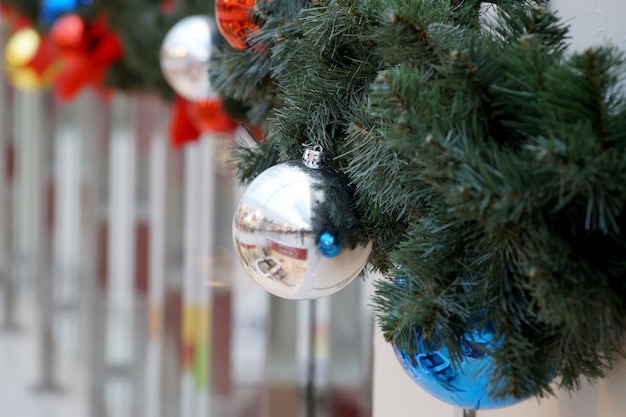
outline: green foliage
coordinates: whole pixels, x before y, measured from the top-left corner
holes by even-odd
[[[105,13],[111,28],[119,36],[123,43],[125,51],[124,58],[115,64],[107,75],[106,83],[117,89],[125,91],[155,93],[169,99],[173,96],[173,92],[165,80],[160,70],[160,48],[164,38],[171,27],[182,18],[193,15],[213,15],[214,4],[206,0],[188,0],[176,1],[176,7],[172,12],[165,14],[161,8],[162,0],[96,0],[89,8],[85,10],[87,14]]]
[[[261,147],[239,151],[240,177],[244,183],[275,162],[299,158],[304,142],[322,146],[334,156],[331,164],[348,176],[354,188],[360,227],[345,228],[352,242],[374,241],[370,263],[387,277],[376,283],[374,302],[380,325],[388,341],[410,349],[417,334],[428,341],[436,334],[459,361],[464,333],[488,324],[496,333],[490,395],[497,397],[552,393],[545,384],[558,369],[562,386],[573,390],[582,378],[604,377],[616,354],[622,354],[626,291],[626,241],[622,234],[626,227],[626,138],[625,97],[620,83],[624,68],[621,53],[607,46],[572,54],[567,48],[567,29],[555,15],[528,1],[491,1],[488,18],[483,3],[466,0],[317,0],[303,6],[299,0],[259,1],[254,13],[262,28],[246,51],[224,51],[209,73],[219,93],[245,102],[257,118],[267,118],[267,132]]]
[[[4,0],[2,5],[11,7],[21,15],[26,17],[33,22],[37,22],[40,14],[40,0]]]

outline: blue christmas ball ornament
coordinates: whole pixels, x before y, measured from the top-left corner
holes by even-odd
[[[70,13],[75,11],[79,4],[90,4],[94,0],[43,0],[41,6],[41,19],[45,24],[50,25],[62,14]]]
[[[462,360],[458,363],[452,363],[449,352],[444,345],[431,342],[427,344],[419,336],[415,340],[416,345],[411,348],[411,353],[394,345],[394,350],[398,359],[408,374],[420,387],[433,396],[449,404],[466,409],[481,410],[500,408],[514,405],[532,396],[532,393],[523,398],[514,398],[494,399],[487,395],[491,369],[495,366],[495,361],[488,351],[494,342],[495,331],[490,326],[466,334],[462,344]]]
[[[328,232],[325,232],[320,236],[318,244],[318,248],[320,252],[324,257],[331,258],[335,257],[340,254],[342,250],[339,239],[338,237]]]

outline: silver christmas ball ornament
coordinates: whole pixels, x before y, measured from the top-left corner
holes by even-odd
[[[181,96],[191,101],[198,101],[213,98],[215,94],[210,85],[208,73],[214,51],[223,40],[214,20],[208,16],[197,15],[184,18],[175,24],[167,33],[162,44],[160,54],[160,65],[162,74],[173,90]]]
[[[329,230],[316,219],[328,217],[322,211],[326,210],[329,204],[341,204],[328,195],[329,184],[343,183],[337,180],[341,174],[321,162],[322,154],[320,147],[306,150],[302,161],[290,161],[273,166],[256,177],[245,190],[236,209],[233,224],[233,238],[236,251],[243,267],[253,280],[271,294],[288,299],[313,299],[330,295],[342,289],[357,277],[366,264],[372,248],[372,243],[350,247],[343,246],[340,226]],[[341,207],[342,211],[350,211],[351,207]]]

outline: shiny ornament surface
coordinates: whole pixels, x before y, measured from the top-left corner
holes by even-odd
[[[160,55],[160,66],[165,79],[176,93],[191,101],[203,100],[215,97],[215,94],[210,85],[208,72],[212,55],[222,40],[214,21],[208,16],[190,16],[179,21],[169,30],[162,43]]]
[[[234,48],[240,50],[246,49],[247,45],[247,40],[250,34],[258,31],[259,27],[253,20],[250,13],[256,4],[256,0],[216,0],[216,20],[220,31],[228,43]]]
[[[339,238],[333,234],[328,232],[324,232],[320,237],[318,243],[318,248],[320,252],[323,256],[331,258],[336,256],[340,254],[342,250]]]
[[[72,51],[85,48],[85,36],[86,26],[84,21],[78,14],[69,14],[57,19],[50,29],[50,37],[59,47],[63,51],[67,50]]]
[[[438,399],[454,406],[466,409],[483,410],[501,408],[511,406],[521,402],[533,395],[522,398],[511,397],[502,399],[494,399],[488,396],[490,375],[495,364],[493,357],[488,352],[488,348],[493,343],[494,333],[490,326],[486,327],[465,336],[462,346],[463,357],[459,364],[452,364],[448,350],[444,346],[428,345],[420,338],[416,339],[411,353],[394,345],[394,349],[396,356],[409,376],[424,390]]]
[[[62,14],[71,12],[75,10],[79,4],[79,0],[43,0],[41,4],[41,18],[44,23],[48,25],[53,23]],[[85,4],[91,3],[91,1],[85,0],[81,0],[80,3]]]
[[[18,67],[27,65],[35,56],[39,47],[41,40],[39,33],[34,28],[24,28],[15,32],[8,40],[5,49],[5,56],[6,64],[10,67]]]
[[[20,29],[13,33],[7,41],[5,48],[5,68],[9,82],[16,88],[24,90],[40,90],[50,86],[58,71],[58,67],[55,63],[56,55],[54,50],[50,42],[43,39],[35,29],[27,27]]]
[[[324,185],[340,174],[329,167],[324,165],[314,168],[303,161],[291,161],[269,168],[253,180],[245,191],[236,209],[233,224],[233,239],[237,254],[246,272],[265,290],[277,296],[288,299],[312,299],[330,295],[342,289],[356,278],[367,262],[372,247],[371,242],[366,246],[358,245],[353,248],[343,247],[335,257],[323,256],[318,247],[320,236],[324,235],[325,230],[317,230],[312,219],[325,197]]]

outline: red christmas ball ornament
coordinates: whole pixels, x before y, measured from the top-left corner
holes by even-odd
[[[85,23],[79,15],[75,14],[69,14],[57,19],[50,31],[50,38],[61,48],[63,52],[74,52],[78,50],[86,49],[87,46],[85,41],[86,27]]]
[[[110,90],[104,87],[104,80],[110,66],[123,57],[124,51],[122,42],[114,32],[110,30],[104,17],[100,16],[92,21],[86,21],[77,14],[69,14],[61,17],[55,21],[50,30],[50,38],[58,47],[62,69],[55,79],[55,89],[60,99],[65,100],[71,99],[84,87],[90,85],[96,87],[97,91],[105,97],[109,96]]]
[[[233,47],[239,50],[244,50],[247,46],[247,39],[250,34],[258,31],[259,27],[254,21],[251,15],[251,10],[256,4],[256,0],[217,0],[215,17],[220,31],[228,43]]]

